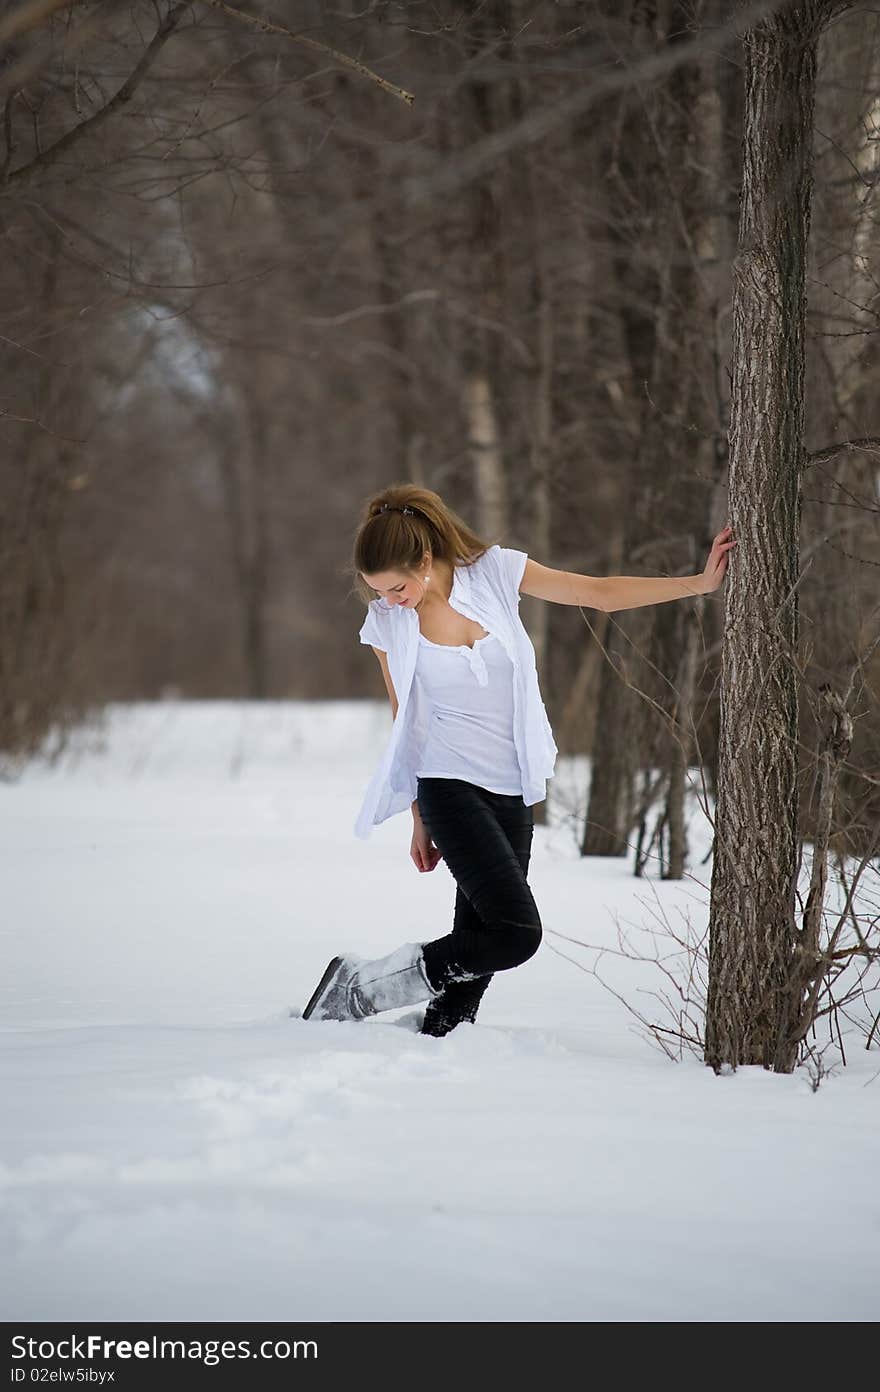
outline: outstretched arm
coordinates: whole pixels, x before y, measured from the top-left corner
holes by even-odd
[[[520,593],[534,596],[551,602],[597,609],[608,613],[712,592],[720,586],[726,570],[728,551],[737,544],[730,534],[732,529],[727,525],[714,539],[704,572],[696,575],[680,577],[656,577],[622,576],[597,577],[550,569],[528,558],[520,584]]]

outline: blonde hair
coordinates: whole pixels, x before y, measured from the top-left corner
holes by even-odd
[[[493,543],[482,540],[434,491],[406,482],[398,482],[388,486],[365,501],[353,544],[352,567],[354,589],[367,603],[376,598],[375,592],[361,578],[363,574],[378,574],[390,571],[414,573],[421,569],[425,552],[452,565],[474,563]],[[408,514],[401,511],[404,506],[412,510]]]

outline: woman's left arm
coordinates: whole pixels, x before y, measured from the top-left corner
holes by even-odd
[[[520,584],[520,593],[562,604],[583,606],[607,612],[614,612],[712,592],[720,586],[726,571],[728,551],[736,544],[728,524],[714,539],[704,571],[697,575],[678,577],[654,577],[620,576],[596,577],[550,569],[528,558]]]

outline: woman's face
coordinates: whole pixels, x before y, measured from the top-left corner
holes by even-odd
[[[412,607],[421,601],[424,591],[424,586],[417,578],[405,572],[389,571],[372,575],[363,574],[363,578],[366,584],[376,592],[377,597],[381,598],[390,606]]]

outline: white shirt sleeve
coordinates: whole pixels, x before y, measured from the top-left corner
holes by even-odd
[[[511,548],[498,547],[498,557],[504,582],[516,604],[520,601],[519,585],[523,575],[528,556],[526,552]]]
[[[359,632],[359,638],[361,643],[370,645],[384,651],[388,650],[387,640],[374,607],[374,602],[370,602],[364,622]]]

